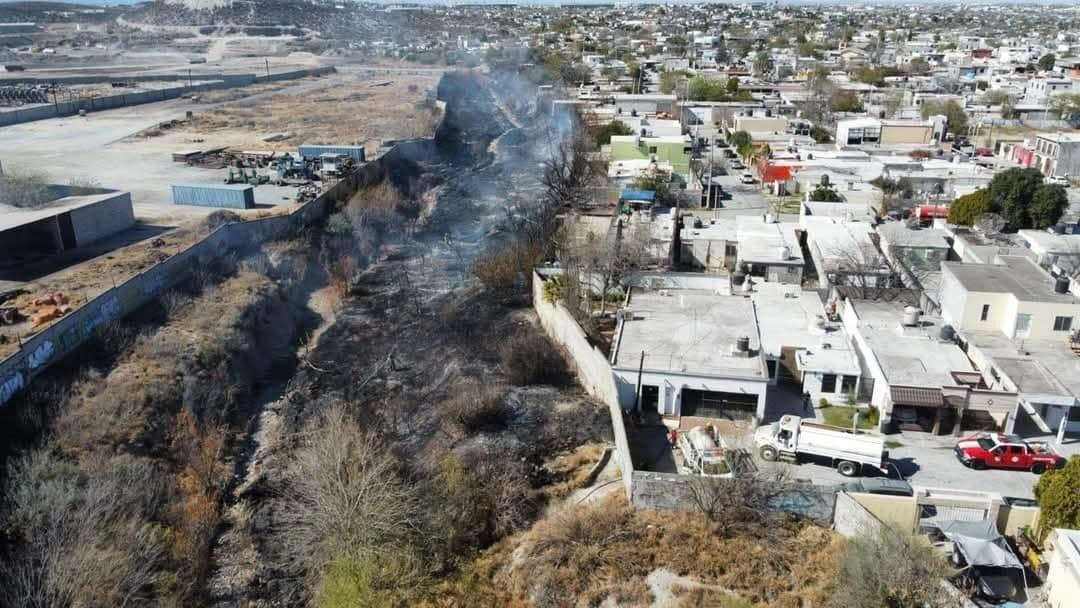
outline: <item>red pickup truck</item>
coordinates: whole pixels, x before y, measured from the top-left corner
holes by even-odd
[[[1064,463],[1064,459],[1052,451],[1046,443],[1027,442],[1016,436],[997,433],[987,433],[964,438],[958,441],[954,449],[955,455],[964,465],[977,470],[988,468],[997,468],[1027,470],[1039,475],[1046,470],[1061,467]]]

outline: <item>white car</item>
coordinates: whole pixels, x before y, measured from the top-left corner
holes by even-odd
[[[744,184],[754,184],[755,180],[752,174],[747,172],[748,173],[742,173],[740,177],[740,182]]]
[[[1044,180],[1045,184],[1060,185],[1066,188],[1070,186],[1070,182],[1068,178],[1063,176],[1053,176],[1047,177]]]
[[[745,165],[741,161],[737,159],[732,159],[729,163],[730,168],[736,170],[740,170],[745,169]]]

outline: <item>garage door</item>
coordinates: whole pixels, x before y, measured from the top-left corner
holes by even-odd
[[[684,389],[682,395],[681,415],[718,418],[734,420],[749,420],[756,414],[758,395],[754,394]]]

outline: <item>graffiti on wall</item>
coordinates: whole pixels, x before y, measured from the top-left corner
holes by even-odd
[[[55,347],[52,341],[45,340],[31,352],[27,358],[27,364],[31,370],[36,369],[49,361],[55,353]]]
[[[0,404],[7,402],[10,398],[24,386],[24,379],[21,373],[16,372],[0,384]]]

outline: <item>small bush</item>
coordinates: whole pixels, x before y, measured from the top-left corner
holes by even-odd
[[[825,398],[821,398],[819,401],[819,407],[822,408],[826,408],[830,407],[830,402]]]
[[[545,335],[526,330],[518,333],[500,345],[498,351],[503,368],[510,382],[515,385],[544,384],[561,385],[567,382],[568,371],[561,353]]]
[[[527,278],[533,269],[542,261],[543,253],[542,248],[535,244],[527,242],[515,241],[490,250],[477,257],[472,266],[472,274],[487,288],[504,290],[514,288],[523,282],[527,285]]]
[[[506,388],[499,385],[485,384],[477,380],[470,379],[457,383],[451,390],[451,397],[444,403],[443,408],[447,418],[456,428],[466,434],[472,434],[480,432],[501,430],[507,427],[507,413],[505,404]]]

